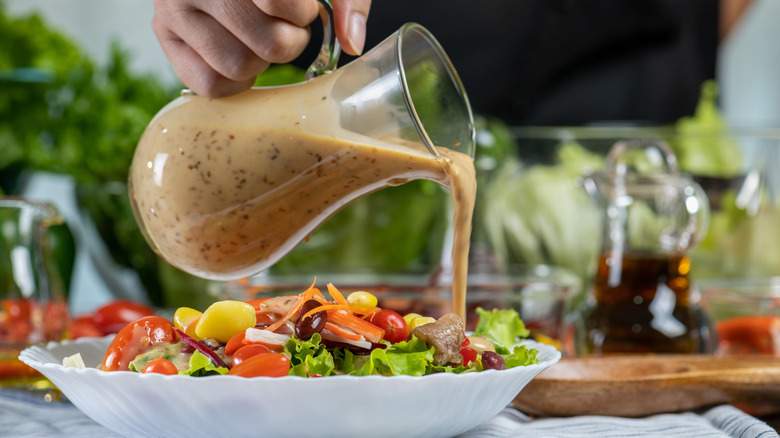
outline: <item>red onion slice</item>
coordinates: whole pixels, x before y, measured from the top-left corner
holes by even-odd
[[[174,328],[174,330],[183,342],[199,351],[201,353],[208,357],[216,366],[221,367],[230,368],[225,363],[213,350],[206,346],[200,343],[185,333],[178,329]]]

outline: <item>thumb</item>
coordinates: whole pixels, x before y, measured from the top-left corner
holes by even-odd
[[[371,0],[333,0],[334,28],[337,38],[342,49],[345,53],[356,56],[362,54],[365,45],[366,29],[367,20],[371,3]]]

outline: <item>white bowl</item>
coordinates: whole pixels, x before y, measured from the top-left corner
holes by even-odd
[[[419,377],[403,376],[335,376],[309,379],[291,376],[279,378],[222,376],[194,377],[174,375],[140,374],[132,372],[104,372],[94,368],[102,359],[111,339],[84,339],[31,347],[21,352],[20,359],[50,379],[76,407],[97,422],[114,431],[129,436],[190,437],[194,436],[343,437],[347,436],[394,437],[450,437],[469,430],[495,415],[512,401],[522,388],[538,374],[558,361],[562,355],[551,346],[525,341],[539,351],[539,364],[500,371],[491,370],[464,374],[437,374]],[[80,369],[62,366],[62,358],[77,353],[81,354],[88,368]]]

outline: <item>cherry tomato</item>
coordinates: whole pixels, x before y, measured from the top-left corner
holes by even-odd
[[[157,345],[173,343],[177,340],[173,324],[166,319],[158,316],[147,316],[125,326],[116,336],[109,346],[101,366],[104,371],[128,370],[129,363],[138,355]]]
[[[256,355],[270,353],[270,349],[262,345],[258,344],[250,344],[244,346],[240,348],[233,354],[232,361],[232,367],[238,366],[241,363],[247,359]]]
[[[31,317],[35,306],[31,299],[20,298],[18,299],[5,299],[0,302],[0,336],[4,341],[11,342],[26,342],[33,333],[35,328]]]
[[[33,306],[33,301],[30,299],[21,298],[17,299],[6,299],[2,300],[2,306],[1,304],[2,311],[7,319],[14,320],[29,320],[31,315],[31,310]]]
[[[70,323],[70,332],[72,340],[84,337],[100,337],[104,336],[95,323],[93,318],[90,314],[85,316],[75,317]]]
[[[234,355],[237,350],[241,348],[245,345],[245,335],[246,331],[245,330],[235,334],[226,344],[224,353],[229,356]]]
[[[463,366],[467,366],[471,362],[475,362],[477,358],[477,351],[471,348],[465,347],[463,347],[460,351],[461,356],[462,354],[463,360]]]
[[[238,365],[231,368],[228,374],[243,377],[259,377],[263,376],[270,377],[280,377],[288,375],[290,366],[289,360],[284,354],[278,353],[267,353],[253,356],[246,359]]]
[[[717,325],[717,331],[720,339],[719,344],[719,352],[726,354],[747,354],[780,355],[780,315],[757,316],[740,316],[721,321]]]
[[[105,335],[117,333],[121,330],[128,324],[145,316],[150,316],[155,314],[153,309],[143,304],[128,300],[114,300],[98,308],[93,315],[94,321],[101,332]]]
[[[178,370],[174,364],[169,360],[165,358],[160,357],[150,361],[144,369],[142,373],[155,373],[167,375],[174,375],[178,374]]]
[[[369,322],[383,329],[385,332],[383,339],[391,343],[395,343],[407,340],[409,330],[403,317],[396,312],[388,309],[383,309],[373,315]]]

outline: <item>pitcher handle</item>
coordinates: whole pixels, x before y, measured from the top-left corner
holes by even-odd
[[[331,0],[318,0],[321,6],[320,17],[322,21],[323,29],[323,42],[318,56],[306,71],[306,80],[312,79],[323,74],[331,73],[336,69],[341,51],[333,26],[333,9]]]

